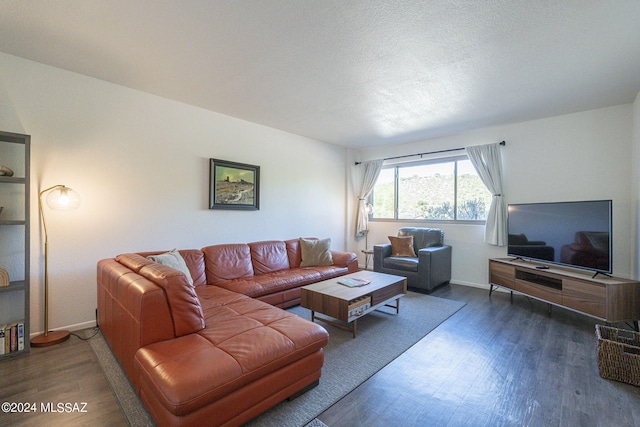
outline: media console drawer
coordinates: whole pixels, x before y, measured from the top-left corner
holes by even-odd
[[[539,299],[554,305],[560,306],[592,316],[611,323],[631,321],[636,322],[640,319],[640,282],[636,281],[605,276],[592,277],[589,273],[549,266],[543,269],[535,268],[544,265],[536,262],[500,258],[489,260],[489,283],[492,287],[497,286]]]
[[[587,282],[570,279],[565,279],[563,282],[563,288],[562,292],[563,298],[562,304],[568,307],[582,312],[589,313],[602,318],[606,318],[606,286],[601,284]]]
[[[500,286],[511,287],[514,285],[515,271],[515,267],[510,265],[505,264],[493,261],[490,261],[490,283],[492,283]]]

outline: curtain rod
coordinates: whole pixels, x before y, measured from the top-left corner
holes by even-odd
[[[449,152],[465,150],[465,148],[456,148],[454,149],[450,149],[421,153],[392,157],[385,158],[382,160],[391,160],[408,157],[420,156],[434,154]],[[506,141],[503,141],[499,143],[499,145],[504,146],[506,145]],[[359,165],[363,162],[355,162],[355,165]]]

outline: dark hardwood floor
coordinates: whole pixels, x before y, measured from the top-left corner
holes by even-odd
[[[517,295],[511,305],[508,293],[496,293],[489,299],[487,290],[451,285],[434,291],[434,296],[464,301],[467,305],[393,362],[317,418],[331,427],[393,426],[640,426],[640,388],[600,378],[598,374],[595,331],[596,320],[556,307],[549,317],[546,304]],[[0,413],[0,426],[127,426],[127,421],[88,343],[73,336],[69,341],[49,348],[33,348],[29,355],[0,362],[0,402],[36,403],[38,411],[26,414]],[[57,403],[87,403],[86,412],[60,413],[42,413],[40,404]]]
[[[467,305],[406,352],[317,418],[330,426],[452,426],[640,426],[640,388],[601,378],[598,373],[595,331],[596,320],[555,306],[549,316],[547,304],[516,294],[512,305],[508,293],[497,292],[489,299],[487,290],[451,285],[436,290],[432,295],[466,302]]]
[[[73,334],[68,341],[54,346],[41,348],[31,348],[30,354],[0,362],[0,404],[7,402],[12,403],[19,412],[0,412],[0,426],[46,426],[50,427],[63,426],[127,426],[128,423],[116,398],[106,379],[97,359],[89,344]],[[78,336],[89,336],[93,330],[77,331]]]

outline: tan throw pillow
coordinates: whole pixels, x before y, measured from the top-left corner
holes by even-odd
[[[165,265],[175,269],[184,273],[190,285],[193,285],[193,280],[191,276],[190,272],[183,258],[178,251],[179,250],[174,249],[174,250],[161,254],[157,255],[147,256],[148,259],[159,264]]]
[[[392,236],[388,236],[391,243],[392,249],[392,256],[399,257],[416,257],[416,255],[413,246],[413,236],[404,236],[400,237]]]
[[[331,244],[331,239],[329,238],[319,240],[301,239],[300,238],[301,256],[302,260],[300,265],[301,267],[320,266],[326,266],[334,264],[330,248]]]

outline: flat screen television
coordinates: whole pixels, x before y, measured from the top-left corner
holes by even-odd
[[[612,201],[608,200],[590,201],[512,204],[508,205],[508,256],[540,261],[584,269],[602,273],[612,273]]]

